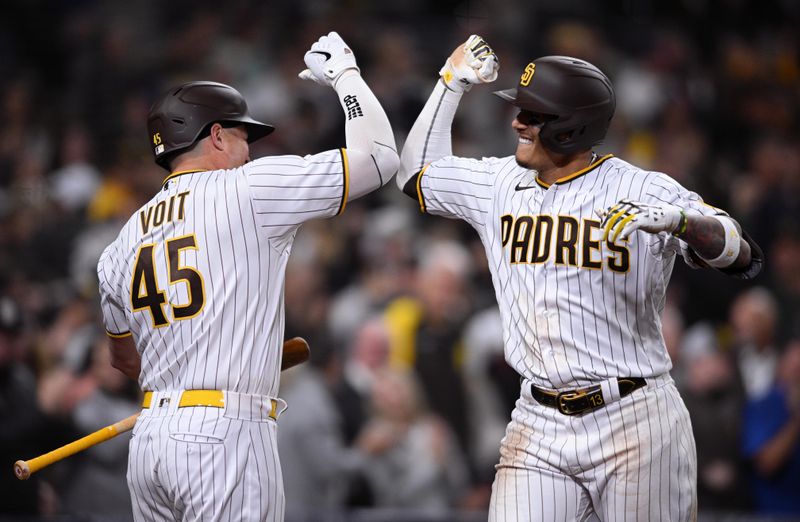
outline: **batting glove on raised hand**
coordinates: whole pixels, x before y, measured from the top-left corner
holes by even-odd
[[[659,232],[680,233],[685,226],[686,216],[682,208],[668,204],[661,204],[655,205],[623,199],[616,204],[605,210],[599,209],[595,211],[602,220],[600,226],[604,229],[603,241],[607,241],[610,235],[612,243],[619,238],[626,239],[636,230],[640,230],[654,234]]]
[[[360,72],[359,68],[356,64],[356,59],[350,48],[337,32],[333,31],[317,40],[305,54],[304,59],[307,68],[297,75],[302,79],[311,80],[320,84],[335,87],[337,81],[343,73],[349,70]]]
[[[483,38],[477,35],[471,35],[464,44],[459,46],[455,49],[439,72],[443,82],[452,91],[462,93],[470,90],[473,84],[488,83],[492,82],[498,77],[499,62],[493,50]]]

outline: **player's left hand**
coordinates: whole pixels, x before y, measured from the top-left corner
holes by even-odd
[[[360,72],[353,52],[337,32],[332,31],[327,36],[323,36],[313,44],[303,57],[307,68],[297,75],[302,79],[315,81],[320,84],[335,87],[337,81],[345,72],[350,70]]]
[[[483,38],[477,35],[471,35],[466,42],[455,49],[439,72],[443,82],[450,90],[462,93],[470,90],[473,84],[488,83],[492,82],[498,77],[499,62],[493,50]]]
[[[623,199],[616,204],[605,210],[599,209],[595,211],[602,220],[600,226],[604,229],[603,241],[607,241],[610,235],[612,243],[619,238],[626,240],[634,231],[639,230],[655,234],[661,232],[675,233],[685,218],[685,212],[679,207],[668,204],[650,204]]]

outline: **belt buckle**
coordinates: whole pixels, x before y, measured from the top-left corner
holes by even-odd
[[[586,410],[582,408],[574,410],[570,409],[570,408],[566,401],[571,401],[585,396],[587,391],[581,390],[574,390],[572,391],[568,391],[562,392],[557,395],[557,408],[562,414],[570,416],[577,415]]]

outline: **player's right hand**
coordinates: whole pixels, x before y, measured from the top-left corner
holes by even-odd
[[[323,85],[331,86],[335,88],[337,80],[348,70],[359,71],[354,54],[337,32],[332,31],[327,36],[323,36],[313,44],[303,57],[307,68],[297,75],[302,79],[311,80]]]
[[[472,85],[476,84],[493,82],[498,77],[499,62],[493,50],[483,38],[477,35],[471,35],[466,42],[455,49],[439,72],[441,78],[447,88],[455,92],[463,93],[471,89]]]

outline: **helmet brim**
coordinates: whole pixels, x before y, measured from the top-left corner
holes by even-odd
[[[274,126],[262,123],[255,120],[243,121],[247,130],[247,142],[252,143],[270,134],[275,130]]]
[[[494,91],[493,94],[501,99],[514,105],[516,105],[517,97],[517,88],[513,88],[509,89],[497,91]]]

